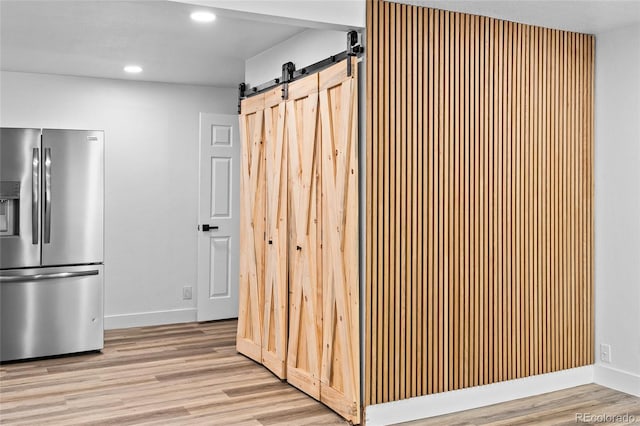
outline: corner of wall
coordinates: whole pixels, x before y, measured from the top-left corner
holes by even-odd
[[[599,363],[594,366],[594,381],[595,383],[612,389],[639,397],[640,397],[640,375],[621,370]]]

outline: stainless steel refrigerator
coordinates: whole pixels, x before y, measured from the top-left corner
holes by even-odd
[[[104,228],[104,135],[102,131],[1,128],[0,140],[0,361],[5,361],[103,349],[103,250]]]

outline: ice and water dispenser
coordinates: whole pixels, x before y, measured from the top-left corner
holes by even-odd
[[[19,234],[19,223],[20,185],[20,181],[0,181],[0,236],[13,236]]]

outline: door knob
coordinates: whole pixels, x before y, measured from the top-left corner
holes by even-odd
[[[202,230],[203,232],[207,232],[211,230],[217,230],[220,228],[217,226],[213,226],[208,224],[204,224],[200,226],[202,226]]]

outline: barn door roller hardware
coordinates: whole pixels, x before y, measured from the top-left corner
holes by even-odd
[[[288,97],[288,85],[291,80],[292,82],[295,70],[295,64],[292,62],[288,62],[282,65],[282,99],[287,101]]]
[[[240,83],[238,87],[238,114],[242,113],[241,112],[241,102],[245,97],[246,88],[246,84],[244,83]]]
[[[347,33],[347,50],[300,69],[296,69],[294,62],[288,62],[282,65],[282,72],[281,76],[260,85],[254,87],[250,87],[245,83],[239,84],[239,106],[238,111],[241,112],[240,104],[242,99],[270,90],[282,84],[282,99],[288,99],[288,85],[292,82],[303,77],[320,71],[334,64],[351,57],[361,55],[364,51],[363,47],[358,43],[359,36],[357,31],[351,31]],[[351,76],[352,72],[352,68],[351,61],[347,61],[347,76]]]
[[[347,33],[347,49],[346,51],[348,59],[353,56],[357,56],[358,54],[363,52],[363,48],[358,43],[358,33],[355,31],[351,31]],[[351,76],[352,72],[351,68],[352,64],[350,59],[347,63],[347,76]]]

